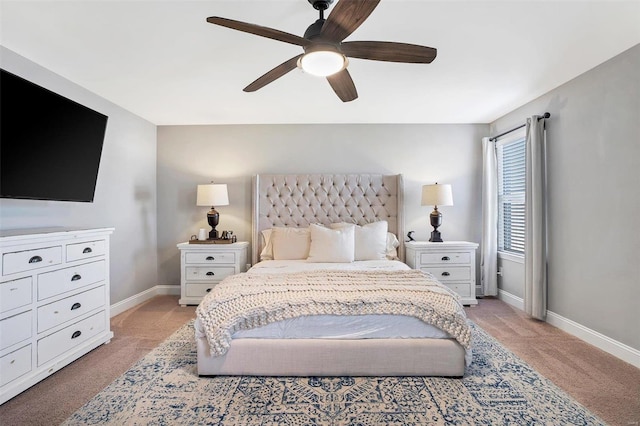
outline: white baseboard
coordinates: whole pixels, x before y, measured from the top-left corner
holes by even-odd
[[[110,316],[112,317],[138,305],[157,295],[180,295],[180,285],[158,285],[114,304],[110,308]]]
[[[615,340],[596,331],[590,329],[574,321],[557,314],[551,311],[547,311],[547,317],[546,322],[610,354],[640,369],[640,351]],[[524,303],[523,299],[505,291],[499,290],[498,298],[508,304],[520,310],[524,310]]]

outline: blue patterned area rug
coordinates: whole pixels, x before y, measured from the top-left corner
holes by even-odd
[[[259,377],[198,377],[196,371],[196,354],[193,323],[189,322],[66,420],[65,425],[111,424],[118,425],[204,425],[470,425],[603,425],[602,421],[534,370],[472,322],[474,337],[473,362],[462,379],[411,377],[341,377],[319,378]]]

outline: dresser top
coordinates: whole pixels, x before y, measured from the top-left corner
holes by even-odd
[[[87,234],[100,233],[109,234],[113,232],[116,228],[94,228],[52,227],[48,227],[44,228],[11,229],[0,230],[0,239],[7,240],[16,240],[33,238],[37,236],[56,237],[61,237],[70,236],[70,234],[74,234],[78,235]]]

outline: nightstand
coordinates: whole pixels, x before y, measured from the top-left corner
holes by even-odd
[[[187,242],[176,245],[181,253],[181,296],[178,303],[182,306],[191,305],[197,305],[208,292],[225,277],[246,271],[247,265],[249,242],[240,242],[225,244],[191,244]]]
[[[405,242],[405,255],[407,265],[414,269],[418,269],[430,273],[443,284],[453,290],[461,296],[461,302],[465,305],[474,305],[478,303],[476,299],[476,251],[478,244],[470,242],[458,241],[432,242],[414,242]]]

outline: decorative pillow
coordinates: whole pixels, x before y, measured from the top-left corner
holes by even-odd
[[[400,244],[395,234],[388,232],[386,240],[386,258],[390,260],[399,260],[397,253],[397,248]]]
[[[331,229],[318,225],[313,224],[309,226],[311,239],[309,254],[307,261],[312,262],[317,262],[349,263],[354,261],[355,245],[355,239],[354,226],[337,229]]]
[[[387,258],[387,237],[388,223],[385,221],[376,221],[362,226],[346,223],[333,223],[329,225],[333,229],[340,229],[348,227],[355,227],[355,260],[378,260]]]
[[[309,256],[310,242],[310,228],[277,227],[273,227],[269,241],[272,245],[273,251],[273,260],[300,260],[305,259]]]
[[[271,240],[272,228],[263,230],[261,233],[262,237],[262,246],[263,248],[260,254],[260,260],[273,260],[273,245]]]

